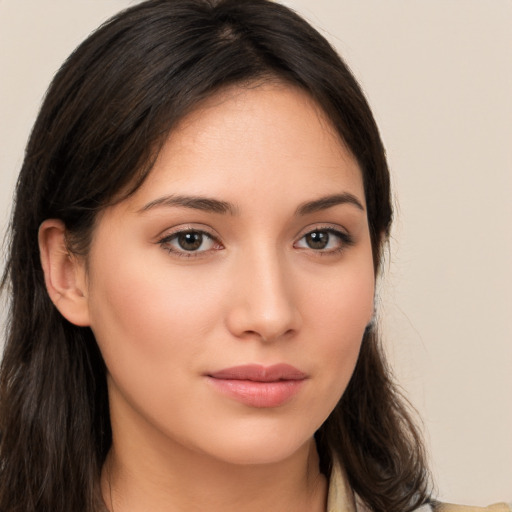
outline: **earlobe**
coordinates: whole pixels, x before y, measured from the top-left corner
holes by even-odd
[[[51,300],[63,316],[72,323],[79,326],[89,326],[89,315],[85,274],[85,267],[81,259],[70,253],[66,243],[66,229],[64,223],[57,219],[46,219],[39,228],[39,245],[41,261],[44,274],[46,287]]]

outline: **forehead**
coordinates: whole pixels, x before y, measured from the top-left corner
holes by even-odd
[[[189,114],[171,131],[147,179],[130,200],[140,205],[141,201],[154,199],[155,194],[174,193],[192,193],[200,195],[218,196],[235,203],[279,190],[283,195],[305,200],[315,193],[322,195],[338,192],[348,192],[358,196],[364,204],[364,193],[360,168],[325,113],[307,93],[298,88],[280,83],[266,83],[247,87],[232,87],[210,97]]]

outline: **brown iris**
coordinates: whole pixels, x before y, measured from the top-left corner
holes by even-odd
[[[327,245],[329,241],[329,233],[326,231],[314,231],[305,235],[305,239],[308,246],[313,249],[324,249]]]
[[[190,231],[188,232],[184,232],[179,234],[177,238],[178,243],[181,249],[188,251],[192,251],[196,250],[200,248],[203,242],[203,234],[199,232]]]

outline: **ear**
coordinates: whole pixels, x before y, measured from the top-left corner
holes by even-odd
[[[38,237],[41,261],[44,274],[46,287],[51,300],[63,316],[72,323],[78,326],[89,326],[89,311],[88,306],[85,265],[82,259],[70,253],[66,244],[66,229],[64,223],[57,219],[47,219],[40,225]]]

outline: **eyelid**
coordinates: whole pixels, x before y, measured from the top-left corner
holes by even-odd
[[[191,231],[204,233],[213,238],[218,239],[219,237],[214,231],[213,229],[208,226],[203,224],[189,223],[184,223],[166,229],[161,232],[157,237],[158,240],[169,237],[183,232],[187,232]]]
[[[315,231],[328,231],[336,233],[349,237],[351,236],[349,230],[338,224],[328,223],[324,223],[320,222],[309,225],[299,231],[295,238],[298,240],[308,234]]]

